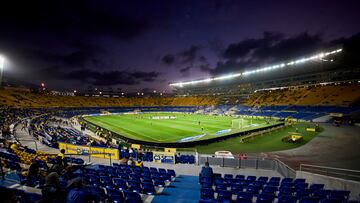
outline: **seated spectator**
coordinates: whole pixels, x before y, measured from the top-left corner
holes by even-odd
[[[128,163],[128,159],[129,161],[128,157],[123,157],[122,160],[121,158],[119,163],[123,165],[127,165]]]
[[[78,177],[69,181],[67,187],[68,191],[69,191],[66,199],[66,203],[85,203],[92,202],[92,198],[91,194],[87,192],[84,188],[83,178]]]
[[[28,180],[32,180],[33,178],[37,178],[40,170],[39,164],[37,162],[33,161],[28,170],[27,177]]]
[[[56,163],[52,165],[50,169],[48,170],[51,172],[55,172],[59,174],[59,175],[63,175],[61,174],[65,173],[66,166],[65,166],[63,161],[61,157],[62,156],[57,156],[56,159]]]
[[[211,167],[209,166],[209,162],[205,162],[205,166],[202,167],[201,172],[199,175],[200,177],[200,179],[204,177],[213,178],[213,171]]]
[[[143,167],[143,163],[142,159],[138,158],[140,159],[137,159],[136,163],[135,161],[135,166]]]
[[[59,180],[59,176],[56,172],[52,172],[47,176],[45,178],[45,184],[42,190],[43,200],[42,202],[51,203],[59,203],[64,202],[65,198],[64,199],[65,193],[65,192],[60,186]]]
[[[127,165],[134,166],[135,164],[132,156],[131,155],[128,161]]]

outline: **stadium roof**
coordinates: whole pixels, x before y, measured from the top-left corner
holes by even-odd
[[[294,65],[301,64],[311,61],[317,60],[321,60],[325,57],[336,54],[342,51],[342,49],[337,49],[332,51],[326,52],[322,52],[318,54],[308,57],[301,58],[283,63],[254,69],[250,71],[246,71],[238,73],[234,73],[221,76],[197,80],[183,82],[173,83],[168,84],[173,87],[182,87],[188,85],[194,85],[202,83],[209,83],[213,81],[226,80],[236,78],[241,76],[245,76],[261,72],[271,71],[272,70],[289,67]]]

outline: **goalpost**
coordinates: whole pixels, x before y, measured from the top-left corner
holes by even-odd
[[[244,127],[244,122],[245,124],[244,119],[240,118],[238,119],[236,119],[232,120],[232,126],[231,124],[232,128],[235,128],[240,129]]]

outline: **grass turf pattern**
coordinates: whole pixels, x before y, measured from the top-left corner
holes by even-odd
[[[106,129],[128,137],[133,139],[154,142],[177,142],[185,138],[193,137],[205,134],[205,135],[193,140],[208,139],[219,136],[223,136],[240,131],[244,131],[269,125],[274,124],[274,123],[267,124],[265,120],[261,119],[256,119],[244,118],[242,124],[242,128],[232,128],[232,120],[238,119],[230,116],[203,115],[199,114],[173,113],[165,113],[126,114],[95,116],[89,116],[84,118],[88,121]],[[162,117],[175,116],[175,119],[152,119],[156,116]],[[232,130],[226,133],[216,134],[218,131],[230,129]]]

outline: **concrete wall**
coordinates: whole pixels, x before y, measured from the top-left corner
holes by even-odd
[[[351,191],[350,195],[350,199],[352,200],[356,200],[359,198],[360,188],[360,182],[338,178],[332,177],[301,171],[296,171],[296,178],[305,178],[307,183],[311,184],[315,183],[324,184],[325,184],[325,189],[338,190],[346,190]]]

